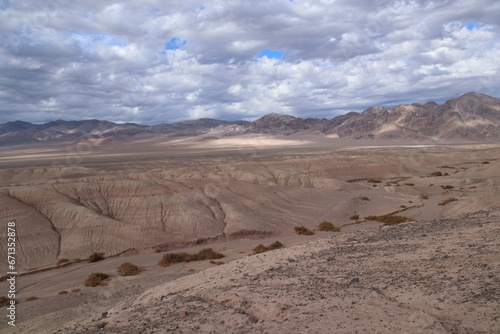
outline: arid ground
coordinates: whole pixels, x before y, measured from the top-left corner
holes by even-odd
[[[15,220],[17,232],[17,326],[13,328],[0,321],[0,333],[222,333],[500,333],[499,283],[500,275],[500,144],[449,144],[340,140],[305,136],[298,139],[251,135],[237,138],[195,137],[166,142],[155,138],[131,143],[89,141],[69,145],[19,146],[0,149],[0,216],[3,225]],[[157,264],[166,252],[194,253],[208,247],[225,255],[222,260],[181,263],[163,267]],[[85,287],[85,278],[96,271],[111,275],[103,286]],[[116,268],[125,261],[138,265],[141,270],[136,276],[119,277]],[[268,245],[278,240],[286,247],[257,255],[251,254],[258,244]],[[325,220],[340,228],[340,232],[318,231],[318,225]],[[94,252],[104,252],[106,259],[92,264],[85,260]],[[303,226],[315,234],[298,235],[293,228]],[[0,282],[0,296],[6,295],[7,282]],[[408,222],[391,226],[399,220],[393,216],[405,217]],[[7,273],[7,262],[1,260],[0,272]],[[6,259],[6,246],[2,240],[0,252]]]

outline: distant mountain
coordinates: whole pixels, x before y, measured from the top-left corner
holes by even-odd
[[[330,119],[299,118],[294,116],[271,113],[253,122],[239,121],[226,121],[207,119],[192,120],[170,124],[147,126],[130,123],[120,124],[100,120],[66,121],[60,120],[43,124],[32,124],[21,120],[0,125],[0,145],[7,145],[53,141],[75,141],[92,138],[137,139],[165,135],[172,137],[202,135],[215,128],[220,128],[223,135],[230,136],[255,133],[282,135],[305,134],[319,134],[336,135],[341,138],[364,139],[436,139],[478,141],[495,141],[500,139],[500,100],[486,95],[471,92],[448,101],[441,105],[431,101],[424,104],[399,105],[392,109],[374,106],[360,113],[353,112]]]
[[[421,139],[429,138],[438,139],[449,139],[483,141],[500,139],[500,100],[489,96],[477,93],[467,93],[458,98],[450,100],[442,105],[432,102],[423,104],[400,105],[392,109],[380,107],[371,107],[360,113],[353,112],[330,119],[302,119],[287,115],[271,114],[265,116],[248,125],[243,132],[254,133],[283,134],[288,135],[296,133],[314,133],[335,134],[342,138],[349,138],[360,139],[364,138],[383,139],[406,139],[410,138]]]
[[[61,141],[76,141],[84,139],[113,137],[117,139],[130,139],[151,137],[159,135],[184,136],[193,136],[205,133],[211,129],[221,126],[235,125],[244,126],[250,123],[245,121],[224,121],[212,119],[200,119],[168,124],[162,124],[151,126],[147,126],[130,123],[118,124],[112,122],[95,120],[71,121],[66,121],[60,120],[43,124],[35,124],[19,121],[11,122],[0,125],[0,145],[11,145],[29,143]]]

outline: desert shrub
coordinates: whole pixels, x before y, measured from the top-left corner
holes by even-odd
[[[376,179],[368,179],[367,182],[370,183],[380,183],[383,181]]]
[[[109,278],[109,275],[108,275],[104,273],[91,273],[87,278],[84,283],[85,286],[94,287],[95,287],[101,284],[105,279]]]
[[[488,164],[491,162],[487,161],[483,161],[482,164]]]
[[[9,300],[6,296],[2,296],[1,298],[0,296],[0,307],[5,307],[10,305],[10,298]]]
[[[63,291],[58,292],[58,295],[61,295],[68,294],[68,291],[63,290]]]
[[[159,265],[166,267],[172,264],[184,262],[198,261],[207,260],[220,259],[226,256],[224,254],[218,253],[214,251],[210,248],[200,250],[197,254],[179,253],[170,253],[164,254],[163,258],[159,261]]]
[[[38,300],[39,298],[40,297],[32,296],[31,297],[27,297],[25,300],[25,301],[29,301]]]
[[[198,261],[207,260],[220,259],[225,257],[225,255],[218,253],[214,251],[210,248],[206,248],[199,251],[196,255],[196,260]]]
[[[406,205],[400,205],[400,208],[404,208],[403,209],[408,207],[404,206]]]
[[[412,183],[406,183],[403,185],[408,186],[413,186],[416,184]]]
[[[442,172],[438,171],[436,172],[434,172],[429,175],[430,176],[432,177],[443,176]]]
[[[312,235],[315,233],[311,231],[310,230],[303,226],[297,226],[295,227],[294,228],[295,232],[300,235]]]
[[[59,259],[56,264],[57,265],[63,264],[64,263],[69,262],[69,259],[65,258],[61,258],[63,259]]]
[[[100,261],[105,259],[104,254],[104,253],[95,252],[88,257],[88,262],[91,263]]]
[[[320,223],[318,227],[320,231],[327,231],[336,232],[340,232],[340,228],[336,227],[331,223],[326,221],[324,221]]]
[[[369,201],[370,199],[368,197],[364,196],[359,198],[362,200]]]
[[[125,262],[120,265],[117,270],[121,277],[122,276],[131,276],[135,275],[139,273],[139,268],[135,265],[129,262]]]
[[[81,289],[77,288],[75,288],[70,291],[73,292],[73,293],[81,291]]]
[[[439,206],[443,206],[452,202],[457,201],[457,199],[455,198],[449,198],[443,201],[438,204]]]
[[[359,214],[355,214],[350,217],[348,218],[351,220],[358,220],[359,218]]]
[[[425,200],[429,199],[428,195],[426,194],[421,194],[420,197],[421,200]]]
[[[440,187],[445,190],[449,189],[453,189],[454,187],[450,185],[441,185]]]
[[[216,261],[212,260],[211,259],[210,264],[221,265],[225,263],[222,261]]]
[[[390,225],[401,224],[399,223],[414,221],[414,219],[402,216],[392,215],[382,215],[378,216],[372,215],[373,216],[369,216],[365,217],[366,220],[375,221],[383,223],[385,225]]]
[[[277,241],[276,241],[268,246],[264,246],[263,244],[260,244],[253,249],[253,254],[257,254],[273,250],[278,249],[284,247],[284,246],[281,242]]]

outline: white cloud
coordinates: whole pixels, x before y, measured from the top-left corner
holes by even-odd
[[[205,2],[194,0],[175,1],[145,0],[116,1],[112,3],[93,0],[65,3],[60,0],[27,0],[20,2],[11,2],[9,7],[0,10],[0,123],[18,119],[41,122],[59,118],[70,119],[94,118],[143,123],[171,122],[190,118],[209,117],[231,119],[253,119],[269,112],[284,112],[303,117],[331,117],[352,110],[360,111],[372,105],[391,106],[395,103],[425,102],[431,99],[442,101],[471,90],[498,96],[500,71],[499,2],[492,0],[472,1],[356,1],[220,0]],[[283,52],[283,59],[255,58],[265,49]],[[175,41],[175,45],[166,50],[169,41]]]

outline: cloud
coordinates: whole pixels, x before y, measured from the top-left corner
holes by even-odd
[[[19,119],[36,122],[58,119],[80,119],[93,118],[149,124],[205,117],[225,119],[254,119],[270,112],[288,113],[302,117],[332,117],[353,110],[360,111],[372,105],[394,106],[399,103],[425,102],[429,100],[443,101],[472,90],[499,97],[500,49],[498,18],[500,3],[494,0],[432,1],[363,1],[215,0],[210,2],[193,0],[175,1],[145,0],[116,1],[112,3],[93,0],[66,3],[61,0],[28,0],[20,2],[3,1],[0,7],[0,123]]]

